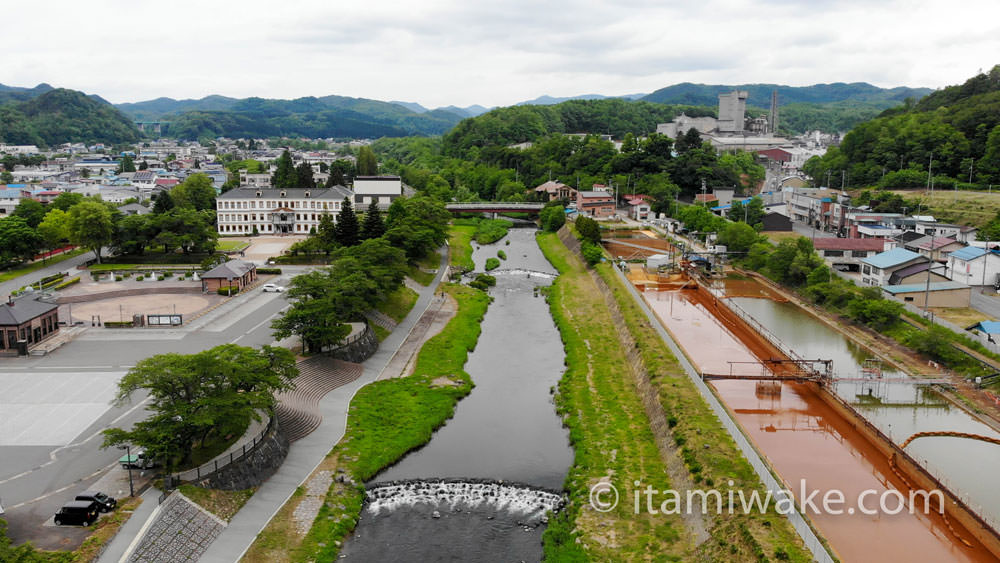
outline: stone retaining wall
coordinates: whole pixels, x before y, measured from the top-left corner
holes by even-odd
[[[379,344],[377,336],[371,326],[366,324],[364,332],[355,340],[348,344],[329,352],[332,357],[342,360],[355,363],[362,363],[370,357],[377,351]]]
[[[210,489],[233,490],[242,490],[257,486],[274,474],[284,461],[288,453],[290,443],[278,424],[276,419],[272,423],[272,429],[257,446],[243,457],[227,465],[219,470],[192,483],[197,486]]]

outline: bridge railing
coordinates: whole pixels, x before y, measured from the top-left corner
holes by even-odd
[[[813,367],[812,362],[806,360],[800,356],[784,343],[761,323],[729,298],[716,298],[733,313],[741,319],[752,329],[774,346],[787,357],[792,360],[802,369],[809,372],[814,375],[819,376],[824,375]]]
[[[544,207],[544,203],[520,203],[514,202],[510,203],[496,202],[483,202],[479,203],[458,203],[446,204],[446,209],[451,210],[457,210],[468,209],[472,210],[487,209],[508,210],[512,209],[539,210]]]

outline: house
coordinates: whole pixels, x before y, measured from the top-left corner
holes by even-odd
[[[969,286],[953,281],[939,282],[884,286],[883,291],[904,302],[913,304],[918,307],[932,307],[965,308],[970,307],[971,290]]]
[[[578,191],[576,200],[578,212],[582,215],[598,218],[607,218],[615,215],[615,204],[613,194],[605,191]]]
[[[119,205],[118,210],[124,215],[145,215],[151,213],[151,210],[147,207],[138,203],[128,203],[130,204]]]
[[[931,220],[916,220],[913,226],[915,232],[927,235],[941,237],[949,237],[967,243],[972,240],[975,240],[978,229],[974,227],[961,225],[941,223]]]
[[[241,290],[257,279],[256,264],[239,260],[231,260],[207,271],[200,275],[203,292],[216,291],[223,287],[234,286]]]
[[[860,271],[863,259],[869,258],[885,251],[888,244],[895,244],[883,239],[853,239],[834,237],[821,237],[813,240],[813,245],[818,254],[833,266],[841,270]]]
[[[927,283],[928,279],[932,282],[940,282],[949,281],[945,274],[945,266],[932,262],[922,262],[913,264],[899,269],[892,273],[888,280],[888,285],[902,285],[914,283]],[[935,267],[939,271],[934,271]]]
[[[902,234],[904,230],[896,223],[904,217],[898,213],[878,213],[867,211],[846,212],[844,230],[849,238],[883,238],[896,237]]]
[[[26,355],[28,351],[57,333],[59,329],[58,320],[58,305],[53,303],[45,303],[29,297],[25,297],[18,299],[9,299],[7,303],[0,305],[0,355]]]
[[[342,185],[329,188],[305,189],[285,189],[242,187],[231,190],[216,198],[217,228],[220,235],[228,235],[260,233],[285,234],[307,234],[318,227],[322,215],[331,215],[335,221],[345,198],[354,198],[354,194]]]
[[[964,247],[965,245],[952,238],[927,235],[904,245],[904,248],[921,254],[936,262],[945,262],[948,254]]]
[[[402,182],[400,176],[356,176],[353,183],[354,201],[357,207],[365,208],[375,200],[379,205],[380,209],[384,210],[388,208],[391,202],[403,194]]]
[[[718,197],[714,194],[709,194],[696,194],[694,201],[697,204],[703,204],[709,207],[714,207],[718,202]]]
[[[630,198],[626,200],[629,207],[629,216],[638,221],[644,221],[650,218],[651,212],[651,207],[645,200],[637,198],[634,199]]]
[[[862,285],[881,286],[889,285],[889,280],[894,272],[915,264],[927,263],[929,259],[917,253],[898,247],[861,260]]]
[[[772,211],[766,213],[762,220],[762,231],[767,232],[791,232],[793,229],[793,225],[791,219],[779,212]]]
[[[271,175],[266,173],[262,174],[249,174],[246,169],[240,169],[239,174],[239,182],[241,187],[245,186],[249,186],[261,188],[271,188]]]
[[[559,199],[576,200],[577,190],[567,185],[554,181],[550,180],[536,187],[532,190],[537,194],[546,194],[548,201]]]
[[[972,286],[978,286],[995,285],[1000,275],[1000,251],[969,246],[949,253],[947,259],[947,267],[948,277],[952,280]]]

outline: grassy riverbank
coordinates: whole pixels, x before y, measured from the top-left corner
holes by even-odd
[[[609,263],[597,266],[598,273],[611,289],[630,333],[637,343],[644,363],[658,392],[658,398],[670,425],[672,437],[694,482],[709,488],[743,490],[747,494],[754,490],[764,491],[763,485],[732,439],[686,374],[676,358],[632,297]],[[767,557],[797,561],[810,561],[811,557],[786,518],[774,512],[760,514],[739,514],[716,516],[711,534],[714,539],[700,547],[698,553],[713,559],[739,559],[761,553]]]
[[[571,498],[565,510],[551,520],[543,538],[547,561],[565,561],[660,559],[682,559],[689,551],[688,531],[679,515],[635,514],[629,493],[636,479],[659,490],[670,489],[670,483],[647,418],[633,381],[627,374],[627,360],[617,338],[610,314],[592,279],[579,259],[570,253],[553,232],[538,236],[539,244],[547,258],[560,272],[548,294],[551,312],[562,338],[566,355],[567,370],[559,384],[557,407],[570,431],[570,439],[574,449],[574,461],[565,484]],[[602,480],[608,480],[619,489],[621,500],[615,509],[603,514],[590,507],[588,497],[591,487]]]
[[[580,259],[571,253],[553,233],[539,236],[539,245],[561,274],[550,291],[550,305],[566,349],[568,369],[559,387],[558,405],[571,431],[576,458],[566,483],[571,499],[570,507],[551,522],[545,536],[546,557],[555,561],[654,559],[756,561],[775,559],[799,561],[811,560],[786,519],[776,513],[710,516],[710,539],[694,547],[691,532],[679,516],[651,515],[645,510],[634,512],[633,481],[661,490],[670,489],[662,456],[679,455],[694,482],[707,489],[726,490],[731,479],[735,490],[762,490],[759,480],[674,357],[608,265],[599,266],[599,273],[611,288],[630,332],[637,343],[671,428],[669,439],[678,446],[678,452],[660,453],[631,375],[611,317],[597,286]],[[622,499],[617,509],[601,514],[589,507],[590,487],[605,477],[617,486]]]
[[[484,292],[461,285],[449,284],[442,286],[458,303],[458,312],[440,333],[426,342],[418,354],[415,371],[412,376],[377,381],[360,389],[351,402],[345,435],[317,469],[344,476],[332,483],[325,497],[325,501],[308,532],[303,538],[292,523],[294,511],[304,496],[300,489],[258,537],[243,561],[331,561],[337,558],[341,543],[358,522],[364,494],[363,482],[398,460],[407,452],[426,443],[434,431],[452,416],[457,401],[469,393],[472,387],[471,378],[463,369],[468,354],[476,345],[480,332],[480,324],[491,299]]]
[[[472,250],[471,241],[476,231],[476,226],[472,225],[461,225],[459,224],[450,226],[449,235],[450,256],[449,258],[451,266],[471,271],[475,269],[475,265],[472,259]]]

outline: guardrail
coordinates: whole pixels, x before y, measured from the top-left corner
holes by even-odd
[[[170,477],[176,482],[199,480],[213,474],[231,464],[242,459],[255,450],[257,445],[263,442],[265,436],[273,429],[275,422],[275,418],[272,414],[266,427],[260,432],[256,434],[249,440],[243,443],[239,449],[232,450],[227,457],[219,457],[207,463],[192,469],[177,473]]]

